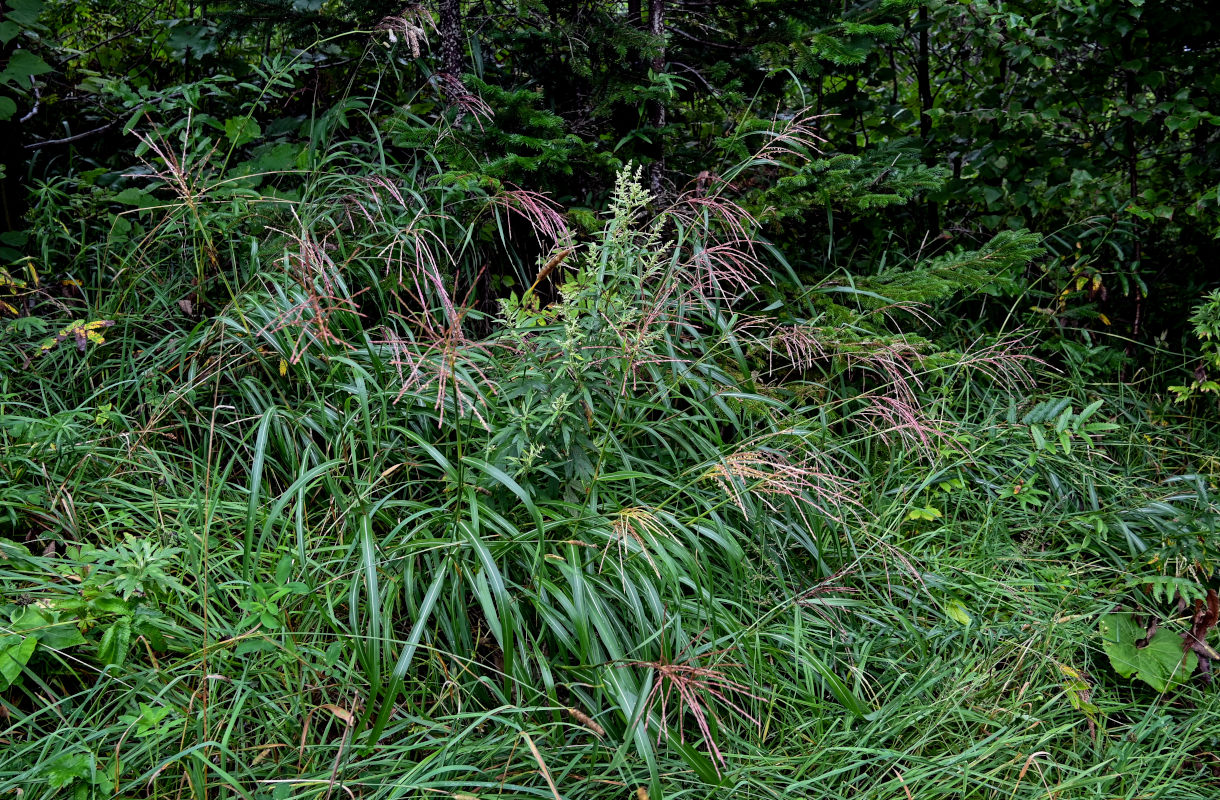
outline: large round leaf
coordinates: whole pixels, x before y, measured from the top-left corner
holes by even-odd
[[[1182,637],[1162,628],[1149,638],[1144,628],[1136,623],[1131,613],[1107,614],[1098,622],[1103,641],[1103,647],[1113,668],[1123,677],[1138,677],[1159,692],[1164,692],[1171,687],[1179,685],[1189,678],[1198,664],[1195,652],[1183,648]]]

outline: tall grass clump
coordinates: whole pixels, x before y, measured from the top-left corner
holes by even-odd
[[[763,236],[767,213],[737,202],[727,179],[665,201],[643,190],[638,169],[622,170],[597,230],[582,236],[544,195],[449,174],[420,150],[388,147],[375,99],[342,102],[310,124],[317,141],[293,169],[253,179],[249,163],[234,173],[216,140],[190,115],[144,137],[123,210],[81,177],[72,196],[97,204],[72,227],[55,225],[65,187],[43,188],[43,261],[27,264],[21,316],[4,323],[0,475],[0,787],[29,797],[635,797],[1201,798],[1214,796],[1216,696],[1193,678],[1161,691],[1116,676],[1097,623],[1115,611],[1207,641],[1217,514],[1213,478],[1197,449],[1127,396],[1050,375],[1022,337],[939,344],[913,286],[920,268],[938,298],[982,281],[988,265],[1036,256],[1032,237],[1013,235],[861,286],[801,283]],[[809,118],[774,127],[742,169],[784,170],[819,156]]]

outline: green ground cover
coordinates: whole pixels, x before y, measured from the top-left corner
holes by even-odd
[[[1075,331],[1019,324],[1028,306],[1049,303],[1044,286],[1017,277],[1063,266],[1055,241],[1018,229],[912,256],[897,243],[871,272],[837,267],[812,275],[787,195],[850,213],[911,203],[934,174],[908,164],[880,200],[859,191],[861,159],[832,153],[810,114],[743,123],[717,145],[717,175],[653,194],[647,169],[625,164],[597,208],[566,204],[448,160],[495,118],[474,96],[431,112],[381,94],[343,93],[279,128],[265,117],[296,94],[302,54],[271,58],[248,85],[189,84],[153,109],[132,99],[130,167],[78,170],[31,184],[26,251],[0,275],[0,790],[15,797],[470,798],[1037,798],[1212,799],[1220,789],[1220,700],[1210,679],[1217,638],[1217,437],[1206,366],[1174,395],[1090,362]],[[1213,355],[1214,303],[1201,304],[1194,320],[1205,359]],[[854,248],[847,232],[827,234],[836,253]],[[1104,362],[1136,363],[1115,347]]]

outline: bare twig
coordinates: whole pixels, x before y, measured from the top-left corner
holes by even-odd
[[[115,125],[118,120],[112,120],[104,125],[94,129],[78,134],[58,139],[50,140],[45,140],[24,145],[24,149],[33,150],[55,145],[70,143],[76,141],[98,134],[107,130]],[[26,117],[21,120],[25,121]]]

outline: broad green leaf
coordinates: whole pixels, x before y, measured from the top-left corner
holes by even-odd
[[[0,121],[5,121],[11,118],[16,113],[17,107],[14,100],[5,96],[0,96]]]
[[[157,729],[161,722],[174,710],[169,706],[152,707],[143,702],[138,702],[139,714],[123,714],[118,720],[128,726],[135,724],[136,728],[136,736],[141,738],[158,733]]]
[[[1197,665],[1197,655],[1192,651],[1184,651],[1181,637],[1166,629],[1161,629],[1145,642],[1146,630],[1137,624],[1130,613],[1108,614],[1098,622],[1103,641],[1103,648],[1116,672],[1125,678],[1137,677],[1162,693],[1188,679]]]
[[[249,162],[250,170],[255,173],[278,172],[293,169],[296,165],[298,156],[302,149],[300,145],[289,143],[279,143],[259,153],[257,157]]]
[[[1103,398],[1095,401],[1083,409],[1074,422],[1074,429],[1079,430],[1081,425],[1085,422],[1104,405],[1105,401]]]
[[[90,604],[93,610],[100,613],[117,614],[128,614],[132,611],[128,602],[116,596],[110,595],[108,596],[101,596],[92,600]]]
[[[215,53],[218,47],[215,27],[207,23],[197,23],[193,24],[184,20],[179,20],[177,25],[173,29],[167,41],[168,45],[177,57],[189,56],[197,58]]]
[[[25,27],[29,27],[37,25],[39,17],[45,4],[43,0],[11,0],[7,3],[8,9],[5,18],[12,22]]]
[[[150,194],[140,189],[133,187],[129,187],[117,193],[112,199],[115,202],[138,207],[143,207],[154,204],[156,201]]]
[[[972,623],[972,618],[962,603],[956,600],[949,600],[944,605],[944,610],[949,617],[963,626],[968,628]]]
[[[46,609],[42,610],[28,606],[13,616],[12,631],[19,633],[30,634],[46,647],[58,649],[86,643],[81,635],[74,620],[60,621],[58,611]]]
[[[22,50],[17,50],[11,56],[4,71],[0,75],[0,83],[8,83],[24,91],[29,88],[29,78],[51,72],[52,68],[38,56],[28,51]]]
[[[239,146],[261,137],[261,129],[257,122],[247,116],[239,116],[227,119],[224,124],[225,134],[233,145]]]
[[[132,628],[135,635],[144,637],[151,648],[156,651],[163,652],[167,649],[167,643],[161,630],[153,623],[154,614],[147,609],[138,609],[137,614],[133,619]],[[162,617],[160,614],[156,614],[156,618]]]
[[[130,618],[126,616],[120,616],[103,634],[99,647],[99,657],[105,665],[121,665],[125,660],[128,654],[131,636],[131,625]]]
[[[0,639],[0,690],[7,688],[15,682],[21,674],[22,670],[36,649],[38,642],[37,638],[33,636],[10,635]]]
[[[94,759],[91,753],[76,753],[62,753],[47,761],[42,768],[42,774],[51,789],[60,789],[79,779],[87,779],[93,771]]]
[[[943,517],[942,511],[930,506],[922,508],[916,508],[909,511],[904,519],[911,520],[920,520],[933,521]]]
[[[6,538],[0,537],[0,558],[7,560],[9,557],[29,558],[30,554],[29,548],[25,545]]]
[[[276,584],[283,586],[289,583],[291,579],[293,570],[293,560],[291,555],[286,554],[280,558],[276,568]]]
[[[58,650],[85,644],[87,640],[82,636],[75,620],[56,621],[37,635],[37,639],[46,647]]]

